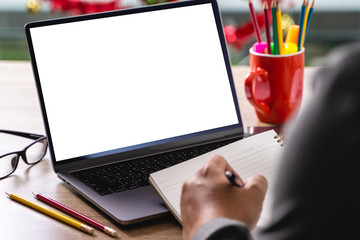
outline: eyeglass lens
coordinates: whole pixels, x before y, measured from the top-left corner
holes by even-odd
[[[33,164],[39,161],[44,157],[46,150],[47,145],[46,143],[46,139],[43,139],[36,142],[35,142],[26,149],[25,153],[26,159],[29,164]]]
[[[0,158],[0,177],[3,177],[11,173],[16,167],[18,159],[18,155],[16,153],[12,153],[4,156]]]
[[[47,142],[46,138],[39,140],[28,146],[25,151],[25,158],[27,163],[30,164],[34,164],[40,161],[44,156],[46,152],[47,146]],[[17,166],[19,154],[17,153],[11,153],[4,156],[0,157],[0,178],[2,178],[8,175],[14,171]]]

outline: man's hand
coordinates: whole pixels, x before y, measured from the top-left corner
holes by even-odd
[[[214,156],[194,176],[185,182],[182,188],[181,203],[181,214],[183,225],[183,240],[190,239],[200,226],[210,220],[217,217],[224,217],[241,221],[251,230],[255,227],[260,215],[262,209],[262,205],[267,189],[267,181],[262,175],[257,175],[250,177],[245,184],[242,180],[223,157],[219,156]],[[244,187],[239,188],[232,185],[225,175],[227,169],[237,175],[237,182]]]

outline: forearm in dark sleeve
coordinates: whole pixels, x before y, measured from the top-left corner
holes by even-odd
[[[226,218],[215,218],[202,225],[196,232],[191,240],[246,240],[250,240],[252,239],[248,230],[244,223]]]

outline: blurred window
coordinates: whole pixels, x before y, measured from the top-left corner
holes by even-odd
[[[305,45],[306,49],[306,65],[315,65],[322,63],[318,60],[329,51],[338,45],[360,39],[360,1],[348,0],[315,0],[315,8]],[[24,32],[24,26],[27,22],[76,14],[76,11],[68,12],[53,11],[50,1],[55,1],[62,2],[59,0],[0,0],[0,60],[29,60]],[[250,22],[250,17],[248,5],[248,0],[218,0],[223,20],[223,25],[237,29]],[[255,41],[255,35],[246,31],[241,31],[236,34],[245,38],[240,45],[236,46],[229,43],[229,50],[232,64],[247,64],[248,49]],[[280,0],[282,13],[287,16],[283,20],[283,25],[298,23],[299,16],[302,0]],[[132,7],[165,0],[118,0],[121,7]],[[255,9],[258,14],[262,13],[262,0],[253,0],[253,4]],[[93,0],[77,0],[84,1],[97,2]],[[96,0],[99,1],[106,2],[112,0]],[[31,13],[30,9],[36,11]]]

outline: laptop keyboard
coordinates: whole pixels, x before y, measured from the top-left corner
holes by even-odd
[[[101,195],[107,195],[137,188],[149,185],[148,179],[151,172],[155,172],[174,165],[195,157],[238,140],[238,138],[224,141],[190,148],[183,150],[179,150],[175,151],[128,161],[111,164],[94,168],[73,172],[72,174],[90,187],[95,191]]]

